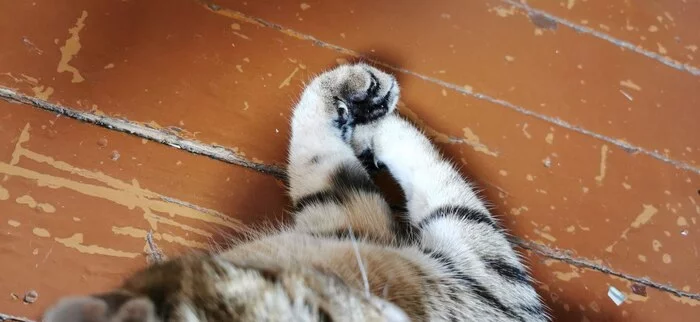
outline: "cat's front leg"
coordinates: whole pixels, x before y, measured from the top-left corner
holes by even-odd
[[[352,227],[365,234],[386,239],[392,226],[388,206],[351,148],[349,142],[356,125],[370,123],[393,111],[398,99],[398,87],[393,77],[365,64],[342,65],[320,75],[308,85],[294,111],[291,122],[292,132],[290,145],[288,170],[291,198],[295,206],[295,217],[297,230],[319,233],[334,234]]]

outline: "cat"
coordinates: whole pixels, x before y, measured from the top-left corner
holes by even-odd
[[[307,86],[293,112],[288,164],[289,193],[294,205],[294,224],[218,253],[187,255],[151,266],[131,276],[118,289],[102,294],[64,298],[44,314],[44,322],[257,321],[549,321],[547,310],[532,286],[533,282],[502,229],[471,186],[418,129],[395,112],[401,89],[393,76],[365,63],[338,66],[317,76]],[[405,213],[394,214],[368,173],[368,168],[385,167],[401,187],[406,198]]]

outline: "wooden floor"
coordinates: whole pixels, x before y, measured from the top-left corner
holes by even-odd
[[[118,284],[123,275],[145,266],[152,251],[145,240],[149,232],[160,251],[169,257],[193,248],[209,248],[251,225],[286,219],[288,203],[281,177],[289,131],[290,111],[307,79],[341,62],[367,60],[395,73],[403,87],[399,111],[419,124],[480,188],[503,223],[516,237],[556,321],[689,321],[700,315],[700,126],[700,2],[693,0],[444,1],[382,0],[335,1],[207,0],[51,0],[22,1],[0,0],[0,161],[0,313],[37,320],[44,309],[60,295],[101,291]],[[608,295],[613,287],[626,297],[619,307]],[[29,290],[39,294],[33,304],[22,301]]]

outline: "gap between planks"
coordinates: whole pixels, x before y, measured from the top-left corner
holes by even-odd
[[[257,17],[249,16],[241,12],[224,8],[218,5],[202,0],[194,0],[201,4],[207,9],[214,13],[242,22],[269,28],[279,31],[288,36],[304,41],[308,41],[317,46],[336,51],[342,54],[358,58],[371,63],[397,72],[416,77],[427,82],[436,84],[444,88],[452,90],[466,96],[471,96],[543,121],[605,142],[615,146],[629,153],[640,153],[676,167],[700,175],[700,168],[682,161],[675,160],[660,153],[586,129],[580,126],[572,124],[559,118],[535,112],[502,99],[465,89],[461,86],[428,76],[406,69],[391,65],[363,55],[356,51],[323,41],[311,35],[305,34]],[[578,27],[588,29],[588,33],[596,36],[605,34],[583,27]],[[572,23],[568,25],[561,23],[572,28],[577,25]],[[557,17],[549,15],[553,19]],[[641,52],[647,52],[640,48]],[[614,37],[606,36],[610,39]],[[508,2],[510,0],[501,0]],[[654,54],[649,52],[650,56]],[[700,75],[700,69],[697,74]],[[634,45],[626,43],[630,46]]]
[[[500,0],[503,2],[518,8],[530,14],[540,15],[583,34],[585,34],[607,41],[614,45],[642,55],[674,69],[696,76],[700,76],[700,68],[695,67],[687,63],[683,63],[652,51],[650,51],[626,41],[619,39],[607,34],[582,25],[577,24],[565,19],[556,16],[530,6],[525,3],[518,2],[511,0]]]
[[[155,129],[130,121],[76,110],[18,93],[12,90],[0,86],[0,97],[11,103],[26,105],[39,109],[112,130],[129,134],[210,158],[251,169],[267,175],[271,175],[286,182],[286,174],[284,169],[273,165],[267,165],[250,161],[238,155],[226,147],[210,145],[196,140],[183,138],[161,129]],[[552,249],[544,245],[522,239],[518,237],[511,237],[511,242],[525,249],[530,250],[543,257],[559,260],[575,266],[593,270],[618,277],[682,297],[700,300],[700,293],[689,293],[670,286],[616,271],[606,266],[597,264],[585,258],[574,258],[559,250]],[[200,210],[204,208],[181,201],[163,197],[164,201],[176,202]],[[0,322],[1,320],[4,316],[0,314]]]

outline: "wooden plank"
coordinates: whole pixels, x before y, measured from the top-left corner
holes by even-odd
[[[697,15],[700,10],[700,2],[694,1],[675,1],[671,0],[655,1],[628,1],[624,0],[600,1],[551,1],[533,0],[527,2],[531,7],[547,12],[576,24],[587,27],[611,36],[667,58],[695,68],[699,66],[697,52],[700,45],[700,35],[697,31],[700,25]]]
[[[700,301],[677,296],[616,277],[588,269],[584,269],[562,262],[537,256],[526,252],[526,257],[530,259],[531,268],[534,276],[540,282],[538,290],[550,309],[555,321],[661,321],[672,320],[683,321],[696,314]],[[625,300],[618,307],[607,294],[611,286],[624,294]]]
[[[342,59],[352,59],[331,49],[313,45],[298,34],[266,28],[222,8],[216,15],[193,1],[104,2],[80,1],[13,5],[13,13],[0,20],[0,40],[10,48],[0,52],[0,85],[78,109],[119,117],[211,144],[215,143],[236,149],[241,157],[260,162],[281,164],[285,161],[289,112],[305,80]],[[692,270],[699,258],[693,246],[699,244],[697,175],[644,155],[629,153],[617,145],[579,133],[413,76],[398,74],[403,88],[402,112],[420,123],[450,157],[464,165],[464,173],[477,180],[507,227],[519,235],[634,276],[646,276],[658,282],[695,293],[700,285]],[[454,9],[455,2],[396,13],[383,1],[375,7],[344,4],[356,13],[351,36],[346,18],[314,1],[307,10],[286,7],[299,4],[280,3],[280,14],[265,2],[250,3],[243,11],[283,23],[326,40],[343,31],[337,43],[356,50],[373,41],[387,43],[387,47],[375,48],[376,54],[398,53],[402,56],[387,61],[523,105],[545,115],[554,115],[614,137],[622,137],[648,148],[671,147],[668,156],[693,163],[698,147],[676,154],[698,134],[693,122],[696,79],[626,52],[611,50],[608,44],[573,33],[562,27],[535,37],[531,24],[520,10],[502,20],[496,6]],[[139,186],[241,219],[244,223],[258,221],[257,215],[281,216],[282,188],[273,179],[211,161],[189,161],[188,154],[132,139],[113,147],[120,140],[108,138],[108,145],[100,150],[97,136],[108,132],[90,127],[58,132],[63,144],[36,140],[41,125],[30,128],[31,140],[22,146],[82,169],[97,169],[128,184],[137,177]],[[77,200],[71,211],[87,216],[80,192],[52,196],[55,191],[41,186],[41,193],[30,192],[31,181],[7,188],[53,205],[62,200]],[[625,76],[644,89],[638,95],[646,95],[648,88],[663,89],[665,94],[650,93],[639,108],[640,98],[620,100],[601,88],[615,85],[614,95],[619,95],[619,78]],[[84,231],[85,242],[113,242],[110,224]],[[119,209],[130,217],[144,218],[141,208],[127,209],[97,198],[89,209]],[[441,12],[450,14],[450,20],[470,25],[448,33],[429,34],[430,30],[444,30]],[[67,39],[70,48],[77,48],[74,33],[79,35],[80,51],[68,53],[67,70],[57,73]],[[583,79],[595,89],[571,83],[578,60],[585,61]],[[571,103],[571,96],[582,93],[596,97],[590,108]],[[39,172],[60,176],[66,172],[25,158]],[[34,227],[21,221],[15,243],[20,243],[33,234]],[[7,133],[5,141],[17,139],[27,121],[39,116],[30,115]],[[143,250],[143,239],[117,236],[130,241],[128,252]],[[268,206],[242,202],[260,194],[272,198]],[[46,230],[61,238],[70,237],[69,224]],[[11,272],[36,264],[29,259],[6,269]],[[574,54],[571,48],[580,48],[585,53],[605,53],[605,58]],[[602,104],[633,109],[624,113],[604,108]],[[660,110],[649,110],[648,104],[664,99]],[[117,277],[96,283],[95,289],[116,281]],[[57,284],[48,296],[71,287]],[[115,150],[120,153],[120,163],[109,163]],[[454,39],[457,53],[444,48]],[[82,155],[86,145],[103,152],[92,152]],[[252,193],[241,182],[250,176]],[[32,19],[44,21],[45,25],[21,23]],[[5,150],[4,160],[12,160],[12,150]],[[142,260],[124,268],[128,270],[144,264]],[[581,286],[562,293],[574,296]],[[138,159],[127,162],[125,150]],[[413,21],[413,25],[397,27],[401,21]],[[84,80],[73,84],[77,71]],[[648,131],[651,119],[658,132]],[[569,48],[555,55],[549,50]],[[20,207],[9,198],[8,207]],[[23,245],[22,254],[34,252]],[[22,289],[33,286],[24,284],[12,287]],[[138,229],[149,228],[142,220]],[[72,175],[74,181],[88,178]],[[515,57],[511,63],[503,55]]]
[[[389,63],[440,81],[511,103],[544,117],[558,119],[594,132],[613,140],[628,142],[658,155],[687,163],[697,170],[700,154],[700,148],[693,138],[700,136],[700,132],[692,120],[699,116],[696,106],[700,101],[700,77],[665,65],[617,45],[542,18],[530,18],[529,13],[501,1],[441,1],[439,5],[414,0],[397,8],[395,1],[355,1],[350,3],[334,1],[305,1],[303,8],[298,2],[213,0],[218,6],[239,11],[314,37],[322,41],[376,57]],[[691,34],[700,27],[697,19],[679,21],[676,30],[685,29]],[[625,18],[615,14],[610,20],[625,24]],[[674,41],[672,37],[664,37],[664,45]],[[689,9],[688,16],[696,17],[698,12]],[[697,117],[682,118],[677,115],[693,115]],[[594,6],[606,6],[607,1]]]
[[[250,224],[282,219],[286,203],[283,186],[272,177],[150,142],[145,142],[135,137],[60,117],[22,105],[12,105],[0,100],[0,148],[0,260],[2,267],[0,276],[1,312],[36,317],[60,295],[101,291],[116,285],[124,275],[146,265],[147,253],[145,235],[152,230],[156,244],[166,256],[174,256],[189,249],[206,249],[219,243],[226,244],[228,238]],[[36,289],[40,299],[32,305],[22,304],[23,293]],[[254,196],[265,196],[265,203],[251,202]]]
[[[487,186],[486,196],[499,205],[498,211],[516,234],[556,247],[574,250],[581,256],[639,276],[647,275],[662,282],[697,287],[698,281],[684,268],[698,260],[694,250],[685,246],[697,241],[697,175],[640,154],[631,154],[615,145],[555,126],[541,120],[468,95],[463,95],[419,78],[400,74],[405,112],[421,120],[435,138],[444,143],[448,155],[469,165],[465,172]],[[136,3],[114,2],[109,6],[87,2],[84,7],[76,7],[73,16],[80,16],[82,11],[106,12],[80,33],[85,46],[74,62],[87,78],[81,83],[70,83],[71,75],[59,74],[55,80],[63,79],[51,100],[85,109],[95,104],[96,113],[122,116],[149,126],[172,129],[181,135],[238,149],[243,157],[268,163],[283,163],[285,159],[288,115],[305,79],[332,64],[336,53],[270,28],[251,23],[229,11],[210,12],[195,2],[176,2],[163,8],[158,2]],[[128,15],[137,22],[143,20],[139,38],[115,29]],[[650,206],[658,210],[647,221],[635,223],[638,217],[646,218]],[[110,61],[121,62],[118,67],[103,69]],[[15,68],[34,68],[37,64],[24,63]],[[41,77],[42,81],[55,74],[53,69]],[[122,59],[107,56],[118,52]],[[43,75],[33,70],[25,75]],[[671,265],[662,261],[670,256]],[[108,40],[104,33],[114,34]],[[665,245],[652,248],[652,243]]]

